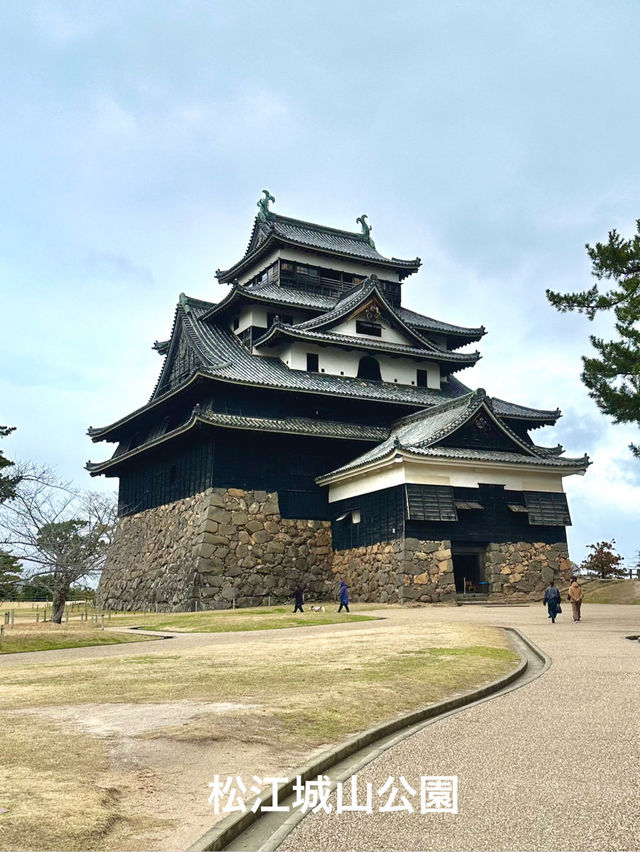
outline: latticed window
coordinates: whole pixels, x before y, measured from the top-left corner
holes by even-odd
[[[458,517],[454,497],[453,488],[448,486],[438,486],[406,485],[406,493],[408,516],[408,520],[425,521],[457,521]]]
[[[568,526],[572,524],[565,493],[525,491],[524,495],[526,508],[530,525],[555,526]]]

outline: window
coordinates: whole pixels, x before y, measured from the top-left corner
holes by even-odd
[[[458,519],[454,498],[453,489],[449,486],[423,486],[410,484],[405,486],[409,520],[432,521],[457,521]]]
[[[267,323],[268,327],[271,327],[277,319],[281,323],[289,325],[293,324],[293,315],[288,315],[280,314],[273,312],[269,312],[267,315]]]
[[[376,323],[359,320],[356,320],[356,331],[358,334],[362,334],[379,337],[382,337],[382,326]]]
[[[553,526],[571,526],[571,520],[565,494],[552,492],[534,492],[524,491],[526,509],[530,525]]]
[[[319,372],[319,359],[317,354],[313,353],[307,353],[307,371],[314,372]]]
[[[428,387],[428,374],[427,370],[423,369],[419,369],[416,371],[417,379],[417,387]]]
[[[358,369],[357,378],[381,381],[381,377],[380,366],[376,359],[368,356],[366,356],[360,359]]]
[[[285,272],[292,272],[293,270],[293,264],[289,262],[283,261],[281,261],[281,270]]]

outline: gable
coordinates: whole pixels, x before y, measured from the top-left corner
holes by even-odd
[[[494,450],[512,452],[524,454],[523,448],[495,423],[491,417],[481,408],[473,416],[458,429],[451,434],[439,441],[434,445],[455,448]]]
[[[195,369],[202,365],[202,361],[189,343],[181,319],[177,324],[171,344],[156,388],[151,399],[155,399],[172,390],[184,382]]]
[[[354,337],[358,337],[370,341],[380,340],[391,343],[415,347],[417,343],[427,348],[422,340],[392,314],[387,307],[378,300],[375,295],[360,305],[346,316],[324,326],[325,330]]]

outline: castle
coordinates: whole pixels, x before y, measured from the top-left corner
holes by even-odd
[[[118,443],[111,459],[86,465],[91,474],[119,477],[119,524],[98,593],[102,607],[186,610],[255,605],[288,597],[298,582],[318,598],[330,595],[337,576],[345,578],[355,600],[407,603],[453,600],[456,596],[521,597],[539,593],[551,578],[570,574],[565,527],[571,523],[562,477],[586,472],[588,458],[565,458],[562,448],[537,446],[530,433],[557,421],[561,411],[534,409],[470,389],[456,377],[481,357],[467,348],[484,337],[485,327],[467,328],[425,316],[402,305],[402,282],[421,267],[420,259],[387,258],[376,249],[366,215],[359,216],[360,232],[345,231],[279,215],[270,208],[275,199],[264,190],[244,257],[215,277],[230,290],[218,303],[180,295],[170,337],[153,345],[164,363],[149,402],[106,427],[88,429],[92,440]]]

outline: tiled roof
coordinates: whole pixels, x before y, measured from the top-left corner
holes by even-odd
[[[560,409],[552,410],[546,410],[536,409],[505,401],[501,399],[493,397],[492,399],[494,410],[500,415],[512,419],[519,419],[527,421],[545,421],[550,423],[554,423],[562,416]]]
[[[377,276],[372,275],[343,296],[330,311],[295,325],[296,331],[300,332],[315,331],[321,329],[325,331],[351,315],[361,306],[374,299],[382,308],[393,324],[399,327],[410,340],[417,344],[417,348],[434,354],[434,360],[445,360],[442,356],[442,350],[406,323],[396,308],[389,303],[379,288]],[[446,359],[449,363],[472,364],[479,360],[479,353],[472,353],[459,355],[448,352]],[[385,345],[380,340],[381,348]]]
[[[210,309],[202,319],[210,319],[239,299],[246,299],[271,305],[282,305],[320,311],[328,311],[335,305],[335,298],[320,295],[278,285],[273,283],[256,286],[247,286],[233,285],[223,300],[215,304],[210,304]]]
[[[389,429],[375,425],[316,419],[301,417],[271,418],[229,414],[206,410],[199,413],[200,418],[214,425],[223,427],[297,434],[360,440],[381,440],[387,437]]]
[[[378,266],[384,266],[396,269],[402,277],[416,271],[421,263],[419,258],[407,260],[386,257],[380,254],[368,238],[362,233],[346,231],[270,213],[268,220],[258,215],[255,220],[248,246],[243,258],[227,270],[217,270],[216,275],[221,282],[228,280],[249,261],[261,254],[272,244],[283,243],[365,261]]]
[[[473,365],[479,360],[479,353],[454,353],[437,350],[433,347],[420,348],[366,337],[356,337],[322,330],[318,331],[302,328],[303,324],[295,325],[290,325],[275,323],[270,330],[254,343],[255,348],[259,348],[283,336],[298,340],[358,348],[379,352],[388,352],[426,361],[430,360],[447,364],[459,369]]]
[[[180,319],[185,337],[201,365],[185,378],[180,386],[154,398],[150,402],[107,426],[87,430],[93,440],[106,440],[111,433],[147,410],[161,404],[164,400],[195,380],[197,376],[208,376],[216,380],[296,391],[349,397],[365,400],[385,402],[423,408],[428,408],[469,393],[469,388],[451,375],[440,390],[380,382],[349,377],[295,370],[291,370],[277,358],[252,355],[229,328],[204,320],[215,304],[190,297],[181,297],[174,320],[174,332]],[[501,404],[509,406],[509,411],[530,412],[528,416],[522,415],[523,420],[548,419],[549,412],[541,412],[497,400]],[[165,361],[165,370],[171,356],[170,352]],[[497,414],[501,413],[498,406],[494,406]]]
[[[506,462],[517,464],[531,464],[539,466],[563,468],[573,468],[577,470],[586,469],[589,463],[587,455],[580,458],[570,458],[528,457],[521,454],[504,451],[454,448],[436,446],[427,448],[411,449],[411,452],[430,457],[453,458],[488,461]]]
[[[379,441],[387,437],[388,429],[374,425],[313,419],[301,417],[276,418],[256,417],[223,413],[200,408],[196,406],[184,422],[172,430],[159,435],[152,435],[145,441],[131,450],[119,446],[111,458],[99,463],[87,462],[86,469],[93,475],[97,475],[116,466],[142,452],[176,437],[190,430],[198,423],[205,423],[217,427],[249,430],[363,441]]]
[[[444,322],[418,313],[412,310],[402,307],[395,308],[400,317],[409,325],[414,326],[419,329],[438,332],[448,335],[467,337],[471,340],[479,340],[486,334],[486,330],[484,326],[472,328],[473,327],[463,327]]]
[[[415,413],[396,422],[392,427],[389,437],[378,445],[347,464],[318,479],[322,481],[339,473],[354,471],[370,463],[381,460],[400,450],[416,455],[449,458],[472,459],[560,467],[586,468],[588,458],[576,459],[553,456],[535,446],[524,443],[496,414],[483,388],[455,400],[449,401],[425,411]],[[438,446],[438,442],[453,434],[482,408],[522,452],[453,448]]]
[[[330,310],[298,325],[302,329],[313,329],[331,326],[346,317],[371,296],[377,295],[383,303],[387,305],[377,286],[376,279],[369,277],[346,293],[336,301]]]
[[[242,298],[274,305],[282,305],[326,312],[332,311],[344,298],[313,293],[274,283],[246,286],[234,285],[220,302],[211,304],[211,308],[206,318],[212,317],[229,306],[237,299]],[[402,307],[394,307],[396,314],[411,328],[420,332],[433,332],[461,338],[461,345],[479,340],[486,333],[484,327],[476,328],[462,327],[431,318]]]

